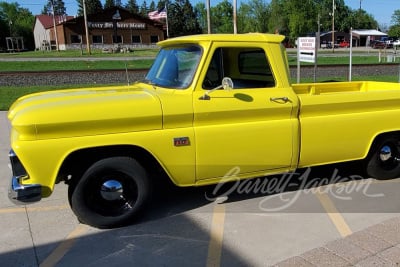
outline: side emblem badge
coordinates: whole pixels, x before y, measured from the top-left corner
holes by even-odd
[[[190,142],[189,137],[177,137],[179,138],[174,138],[173,141],[174,142],[174,146],[186,146],[190,145]]]

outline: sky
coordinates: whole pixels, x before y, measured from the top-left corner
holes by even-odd
[[[361,4],[361,8],[365,10],[369,14],[370,14],[378,21],[379,25],[388,27],[391,23],[391,18],[395,10],[400,9],[400,0],[345,0],[345,4],[351,8],[356,9],[360,8],[360,2]],[[4,2],[16,2],[22,7],[27,8],[35,15],[40,14],[41,11],[47,0],[0,0]],[[72,16],[76,15],[77,11],[77,0],[64,0],[67,10],[67,14]],[[211,0],[211,6],[217,5],[220,0]],[[194,5],[202,0],[190,0],[193,6]],[[142,4],[142,0],[137,0],[138,5]],[[238,6],[240,6],[240,2],[245,0],[238,0]],[[125,4],[128,0],[123,0],[122,3]],[[146,0],[148,5],[152,0]],[[100,0],[104,4],[105,0]],[[265,1],[270,2],[269,0]]]

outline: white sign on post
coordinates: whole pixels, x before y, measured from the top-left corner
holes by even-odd
[[[316,58],[315,54],[316,48],[316,38],[314,37],[301,37],[299,38],[298,39],[298,52],[299,58],[298,56],[298,61],[303,62],[315,63]]]

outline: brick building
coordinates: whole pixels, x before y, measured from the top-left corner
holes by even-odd
[[[159,41],[164,40],[164,25],[159,22],[148,19],[131,13],[127,10],[122,8],[109,8],[98,14],[88,15],[89,42],[92,48],[107,49],[118,47],[125,48],[132,48],[153,45]],[[44,15],[36,16],[34,28],[35,46],[37,50],[50,49],[56,49],[57,42],[59,50],[80,49],[86,48],[86,39],[84,17],[55,17]]]

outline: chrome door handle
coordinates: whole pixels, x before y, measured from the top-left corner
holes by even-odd
[[[287,97],[271,97],[270,100],[271,102],[284,103],[290,102],[290,99]]]

